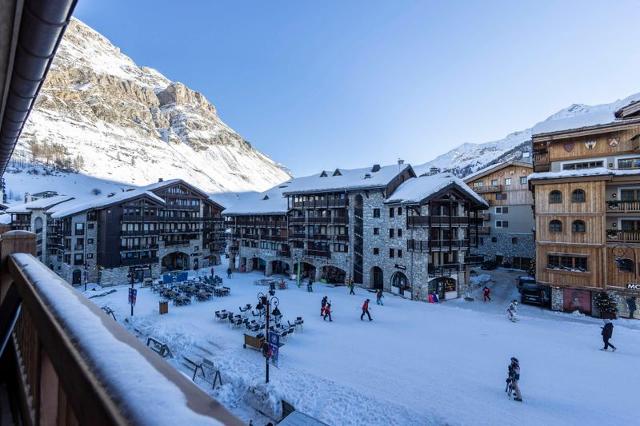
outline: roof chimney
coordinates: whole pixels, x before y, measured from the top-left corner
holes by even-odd
[[[402,165],[404,164],[404,160],[399,158],[398,161],[398,165]]]
[[[163,178],[162,177],[158,179],[158,182],[163,182]]]
[[[381,167],[380,166],[379,164],[374,164],[371,170],[371,172],[373,172],[374,173],[379,171]]]

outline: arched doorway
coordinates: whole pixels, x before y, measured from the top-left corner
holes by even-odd
[[[322,279],[326,280],[327,283],[344,284],[346,279],[346,271],[340,268],[336,267],[332,265],[325,265],[322,269]]]
[[[300,278],[302,279],[311,278],[315,280],[316,276],[316,268],[313,264],[302,261],[294,264],[294,274],[298,274],[297,269],[300,264]]]
[[[265,272],[266,268],[266,261],[263,259],[256,257],[255,257],[251,259],[251,269],[254,271],[260,271]]]
[[[280,274],[289,275],[289,264],[280,260],[273,260],[272,263],[272,273],[276,274]]]
[[[409,281],[406,275],[403,272],[395,271],[391,278],[391,286],[397,288],[398,293],[403,295],[407,292],[410,296],[411,292],[411,289]]]
[[[78,269],[77,269],[73,271],[72,276],[72,285],[80,285],[82,280],[82,271]]]
[[[182,270],[189,269],[189,257],[186,253],[182,252],[173,252],[166,255],[162,258],[162,267],[163,271]]]
[[[457,297],[457,283],[455,278],[449,277],[437,277],[428,282],[428,292],[433,294],[434,290],[438,296],[442,300],[450,299]]]
[[[375,266],[371,268],[370,276],[371,286],[372,288],[377,290],[379,289],[383,289],[383,282],[384,284],[383,276],[383,272],[381,268],[377,266]]]

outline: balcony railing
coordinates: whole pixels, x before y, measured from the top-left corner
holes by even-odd
[[[11,254],[16,251],[34,252],[35,246],[32,234],[24,232],[2,234],[0,245],[0,252],[3,260],[0,284],[0,343],[7,342],[4,350],[9,352],[0,374],[7,375],[0,378],[9,385],[8,392],[17,399],[15,424],[122,425],[170,424],[177,417],[186,423],[209,420],[211,424],[239,425],[244,424],[182,374],[146,347],[134,336],[31,255],[22,253]]]
[[[307,256],[320,257],[329,258],[332,256],[331,255],[330,251],[326,250],[318,250],[308,249],[306,250],[305,251],[305,255]]]
[[[607,240],[608,241],[625,242],[640,243],[640,231],[628,231],[612,229],[606,230]]]
[[[407,221],[409,226],[421,227],[436,226],[449,226],[450,224],[453,226],[463,226],[469,224],[469,218],[466,216],[408,216]]]
[[[462,265],[456,263],[452,264],[435,265],[431,264],[428,265],[428,274],[434,276],[445,276],[454,274],[458,273],[461,269]]]
[[[548,172],[550,169],[550,160],[548,152],[533,152],[534,168],[534,172]]]
[[[607,201],[607,212],[615,213],[640,212],[640,200],[623,201],[617,200]]]
[[[330,217],[309,217],[308,219],[308,223],[315,224],[326,224],[330,223],[331,219]]]
[[[429,240],[429,251],[444,251],[457,250],[465,248],[470,245],[470,240],[466,239],[456,239],[452,240],[446,239],[440,240]]]
[[[487,186],[475,187],[473,189],[477,194],[487,193],[502,192],[503,190],[503,185],[491,185]]]

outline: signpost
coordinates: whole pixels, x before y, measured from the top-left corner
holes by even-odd
[[[133,316],[134,312],[134,306],[136,302],[137,296],[137,289],[133,288],[133,282],[131,288],[129,288],[129,303],[131,306],[131,316]]]

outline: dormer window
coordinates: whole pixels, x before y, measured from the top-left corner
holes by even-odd
[[[261,199],[264,200],[269,200],[269,196],[267,195],[266,195]]]
[[[336,169],[333,173],[332,177],[333,176],[342,176],[342,175],[339,169]]]
[[[326,172],[327,171],[322,171],[322,174],[321,172],[320,177],[326,177],[328,176]]]
[[[364,175],[364,179],[370,179],[371,177],[372,176],[368,173]]]

